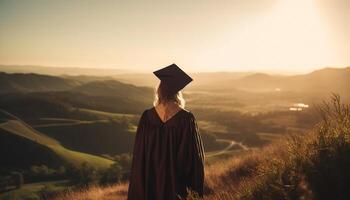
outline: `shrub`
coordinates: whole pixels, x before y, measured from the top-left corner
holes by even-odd
[[[60,166],[57,171],[57,174],[63,176],[66,174],[66,168],[64,166]]]
[[[83,163],[80,167],[70,166],[67,169],[67,173],[68,175],[74,183],[79,185],[82,186],[87,186],[91,184],[93,184],[97,182],[99,178],[99,173],[97,169],[87,163]]]
[[[30,173],[34,176],[38,176],[42,177],[43,176],[47,176],[49,173],[49,168],[45,165],[36,166],[38,165],[32,165],[30,168]]]
[[[350,193],[349,187],[350,177],[350,172],[349,168],[350,164],[350,106],[341,103],[340,97],[335,95],[330,103],[325,102],[323,106],[320,109],[323,121],[318,126],[313,137],[309,142],[305,144],[305,153],[302,158],[302,171],[316,199],[350,199]]]
[[[116,162],[108,169],[102,172],[101,175],[100,184],[105,185],[113,184],[117,183],[121,181],[123,176],[123,169],[120,165],[120,164]]]
[[[12,178],[16,187],[19,188],[21,188],[24,183],[24,179],[22,173],[18,172],[13,172],[12,174]]]

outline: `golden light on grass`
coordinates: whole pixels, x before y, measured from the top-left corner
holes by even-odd
[[[126,199],[128,184],[120,184],[116,185],[103,187],[95,186],[75,191],[68,192],[61,195],[55,198],[54,200],[97,200],[95,199],[104,200],[122,200]]]

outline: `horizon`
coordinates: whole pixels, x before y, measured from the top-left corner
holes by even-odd
[[[343,67],[335,66],[328,66],[301,71],[283,70],[245,70],[247,71],[241,70],[230,70],[204,71],[200,71],[186,70],[186,67],[184,68],[180,66],[182,68],[187,72],[191,74],[212,73],[246,73],[259,74],[259,73],[271,75],[279,75],[284,76],[301,75],[308,74],[316,71],[328,69],[344,69],[350,67],[350,66],[341,66]],[[14,64],[1,64],[0,62],[0,67],[35,67],[53,69],[63,69],[86,70],[92,70],[119,71],[118,74],[147,74],[151,73],[156,70],[165,66],[158,67],[151,70],[142,70],[144,71],[139,70],[135,71],[121,68],[109,67],[100,67],[68,66],[54,66],[40,65],[26,64],[22,65]],[[1,71],[0,68],[0,72],[6,72],[6,70]],[[22,72],[25,73],[30,73],[28,69],[28,72]],[[36,73],[41,73],[39,72],[33,72]],[[22,73],[21,71],[17,73]],[[84,75],[83,73],[79,75]]]
[[[219,4],[211,1],[191,2],[181,1],[176,3],[156,1],[151,7],[146,1],[133,2],[109,1],[68,1],[50,2],[39,0],[31,1],[0,1],[0,24],[4,28],[0,35],[0,63],[7,65],[15,63],[22,65],[71,66],[94,68],[113,68],[125,70],[147,72],[174,62],[190,72],[237,71],[244,71],[288,73],[305,73],[327,67],[350,66],[350,25],[348,27],[350,2],[323,0],[278,0],[223,1]]]

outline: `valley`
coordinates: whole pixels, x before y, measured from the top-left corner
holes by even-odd
[[[1,73],[0,110],[0,152],[2,159],[0,174],[0,183],[14,187],[14,174],[21,174],[26,185],[42,183],[40,188],[53,181],[68,181],[67,188],[76,187],[80,184],[127,181],[130,169],[131,155],[139,117],[143,110],[152,106],[153,90],[150,86],[157,84],[150,78],[133,80],[142,75],[116,75],[112,77],[76,76],[69,75],[59,76],[28,74],[17,74]],[[309,74],[285,78],[257,74],[231,73],[197,74],[198,81],[183,92],[187,107],[196,117],[204,145],[207,166],[213,166],[228,159],[243,156],[270,145],[282,142],[291,134],[303,135],[319,121],[319,117],[315,113],[323,97],[335,91],[340,92],[346,103],[349,94],[343,86],[333,85],[325,87],[316,83],[322,74],[329,73],[330,68]],[[10,191],[0,192],[0,197],[9,197],[22,190],[14,188]],[[344,75],[337,75],[331,70],[334,77],[340,81],[345,81]],[[295,82],[311,83],[313,87],[300,85],[293,86]],[[349,73],[348,68],[339,70],[339,74]],[[93,175],[84,181],[84,173]],[[330,84],[334,79],[323,79]],[[32,195],[38,195],[37,189]],[[44,172],[37,173],[37,168]],[[73,177],[74,173],[82,176]],[[303,109],[298,109],[300,104]],[[211,80],[222,80],[217,82]]]

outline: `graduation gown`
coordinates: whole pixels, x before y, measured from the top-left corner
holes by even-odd
[[[143,112],[138,125],[134,146],[132,166],[131,170],[128,194],[128,200],[176,200],[187,195],[187,188],[197,192],[201,197],[203,194],[204,170],[204,151],[203,146],[194,115],[190,112],[185,110],[181,110],[163,124],[154,107]]]

